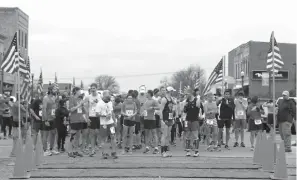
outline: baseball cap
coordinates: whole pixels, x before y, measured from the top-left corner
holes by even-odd
[[[139,89],[139,93],[145,93],[146,91],[146,90],[145,86],[141,86]]]
[[[283,95],[289,96],[289,91],[283,91],[282,94]]]
[[[169,86],[165,89],[170,92],[170,91],[174,91],[175,92],[176,91],[173,87]]]

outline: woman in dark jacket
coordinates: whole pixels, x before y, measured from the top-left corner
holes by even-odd
[[[55,113],[56,115],[56,124],[58,135],[58,139],[57,143],[58,149],[60,152],[65,152],[65,146],[64,148],[65,143],[65,139],[67,134],[67,128],[66,124],[68,123],[67,119],[69,115],[69,112],[66,107],[66,101],[64,100],[60,100],[59,102],[59,106]]]

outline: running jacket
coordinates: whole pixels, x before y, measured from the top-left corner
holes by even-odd
[[[227,101],[224,97],[223,99],[218,102],[218,106],[220,104],[219,114],[219,118],[222,119],[232,119],[232,116],[234,119],[234,110],[235,108],[234,99],[230,98],[229,100],[228,98],[228,104]]]
[[[198,121],[199,119],[199,113],[201,108],[202,114],[204,114],[203,104],[200,101],[200,108],[196,106],[197,98],[196,96],[193,101],[186,100],[187,103],[184,108],[184,113],[188,114],[186,116],[186,120],[189,121]]]

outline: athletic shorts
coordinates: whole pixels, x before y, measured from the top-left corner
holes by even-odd
[[[156,129],[156,121],[154,120],[144,120],[144,129],[151,130],[152,129]]]
[[[31,129],[33,135],[33,132],[39,133],[38,132],[42,130],[43,130],[43,125],[42,121],[40,121],[34,120],[32,126],[32,131]]]
[[[135,126],[136,122],[135,121],[127,120],[129,119],[124,119],[124,124],[122,125],[130,127],[132,126]]]
[[[87,126],[87,123],[83,122],[82,122],[78,123],[70,123],[70,129],[78,131],[76,130],[79,130],[87,129],[88,124]]]
[[[89,117],[89,118],[91,122],[89,128],[92,129],[100,129],[100,118],[98,117]]]
[[[115,129],[114,124],[110,124],[106,125],[100,125],[100,132],[99,130],[100,136],[101,138],[105,138],[111,135],[114,135],[115,133]]]
[[[216,122],[218,123],[218,128],[222,128],[226,127],[227,128],[231,128],[231,119],[220,119]]]
[[[237,129],[244,129],[246,126],[246,119],[236,119],[234,122],[234,127]]]
[[[184,131],[198,131],[199,129],[199,122],[197,121],[184,121],[184,125],[183,123],[184,127]]]
[[[155,113],[155,117],[156,121],[155,119],[156,124],[156,128],[161,128],[161,125],[160,116],[156,114]]]

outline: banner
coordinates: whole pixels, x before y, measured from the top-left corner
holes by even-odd
[[[261,74],[262,80],[262,86],[269,86],[269,73],[267,72],[262,72],[262,76]]]

